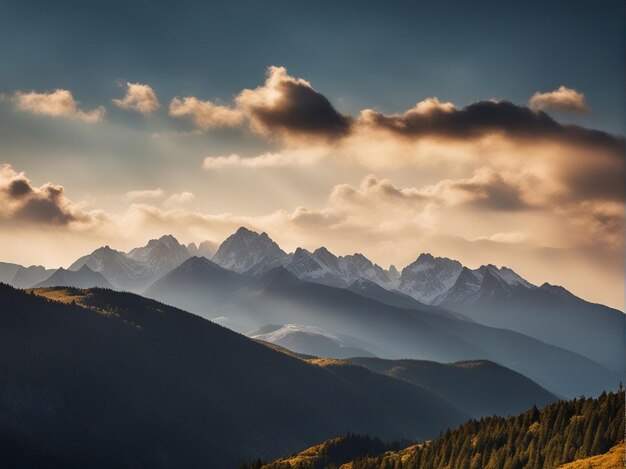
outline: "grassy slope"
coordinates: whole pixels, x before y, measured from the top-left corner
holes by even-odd
[[[626,444],[622,443],[613,447],[607,453],[582,459],[577,460],[559,467],[559,469],[621,469],[626,467],[626,461],[625,457],[626,449]]]

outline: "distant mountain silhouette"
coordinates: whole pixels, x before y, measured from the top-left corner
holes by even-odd
[[[361,279],[370,281],[387,288],[393,287],[396,282],[394,275],[373,263],[360,253],[344,256],[336,256],[323,246],[312,252],[299,248],[295,251],[291,260],[285,267],[300,279],[331,286],[347,288],[356,281]]]
[[[290,281],[299,288],[296,279],[318,284],[343,288],[373,301],[394,307],[511,330],[583,356],[618,374],[624,373],[626,323],[624,314],[614,309],[584,301],[561,287],[546,284],[535,286],[510,269],[487,264],[472,270],[457,261],[424,253],[399,273],[395,267],[385,270],[360,254],[337,256],[323,247],[312,252],[299,248],[292,254],[287,254],[265,233],[258,233],[242,227],[221,244],[212,259],[224,269],[245,275],[234,277],[222,272],[214,276],[215,282],[204,280],[198,289],[191,273],[178,281],[177,288],[167,285],[166,277],[188,259],[190,250],[200,255],[200,247],[182,245],[170,234],[151,240],[146,245],[124,253],[105,246],[75,261],[68,270],[77,270],[84,265],[102,274],[114,289],[143,292],[152,297],[159,297],[225,324],[240,332],[247,332],[266,323],[295,323],[332,330],[334,318],[320,319],[316,312],[312,319],[290,317],[285,310],[286,303],[296,300],[295,311],[301,312],[302,299],[282,298],[274,305],[276,292],[265,291],[270,272],[281,267],[293,275]],[[568,390],[549,386],[542,373],[532,374],[539,365],[525,367],[528,360],[496,353],[500,346],[481,344],[477,338],[464,342],[471,329],[460,333],[463,340],[451,344],[449,352],[434,344],[432,350],[425,345],[432,342],[427,336],[421,344],[394,347],[392,338],[383,356],[394,358],[405,356],[452,360],[486,358],[493,360],[510,360],[518,371],[522,371],[557,393]],[[0,263],[0,278],[15,286],[27,288],[39,283],[53,273],[42,267],[24,268],[16,264]],[[276,308],[276,314],[265,321],[260,313],[256,318],[251,301],[255,291],[260,293],[260,308]],[[356,336],[346,322],[342,334]],[[437,326],[437,333],[451,336],[457,333],[452,330],[444,332]],[[325,300],[317,298],[311,301],[314,309]],[[590,393],[596,388],[590,385],[579,390]],[[203,252],[209,252],[213,246],[205,242]],[[162,294],[156,290],[162,286],[168,291]],[[367,309],[372,311],[377,308],[368,303]],[[287,291],[284,287],[279,295],[285,295]],[[399,326],[391,324],[383,330]],[[327,289],[318,294],[330,294]],[[372,328],[362,334],[371,334]],[[209,262],[205,254],[200,257]]]
[[[467,280],[461,278],[440,304],[445,308],[458,311],[484,324],[514,330],[587,356],[618,373],[624,373],[624,363],[626,327],[626,316],[617,310],[582,300],[561,287],[545,284],[539,287],[531,286],[521,283],[507,283],[490,269],[485,269],[480,276],[469,271],[468,276],[474,277]],[[473,288],[468,288],[467,283],[473,281]]]
[[[41,265],[23,266],[19,264],[12,263],[0,262],[0,282],[9,284],[18,288],[28,288],[46,279],[53,273],[55,269],[47,269]]]
[[[78,271],[82,266],[86,265],[92,270],[100,273],[116,288],[122,290],[135,290],[144,288],[154,280],[154,277],[142,263],[128,257],[123,253],[104,245],[91,253],[80,258],[70,265],[69,270]]]
[[[14,277],[18,271],[22,266],[16,263],[0,262],[0,282],[10,284]]]
[[[521,374],[490,361],[482,360],[466,361],[448,364],[416,360],[386,360],[374,358],[352,358],[345,361],[362,366],[372,371],[405,380],[430,390],[454,403],[475,418],[494,415],[506,416],[515,415],[536,405],[542,407],[557,400],[557,397]]]
[[[442,315],[451,318],[474,322],[473,320],[462,314],[454,311],[446,310],[440,307],[428,305],[420,302],[408,295],[396,290],[387,290],[371,280],[363,279],[357,279],[350,285],[349,290],[358,294],[385,304],[410,309],[417,309]]]
[[[190,257],[187,247],[183,246],[171,235],[166,235],[156,239],[152,239],[144,246],[130,250],[126,255],[130,258],[141,263],[151,274],[155,279],[160,277],[179,265]]]
[[[165,235],[157,239],[152,239],[144,246],[133,249],[126,254],[106,246],[97,249],[91,253],[78,259],[70,266],[68,270],[77,270],[85,264],[94,271],[99,272],[117,289],[139,292],[159,278],[183,262],[190,257],[188,250],[171,235]]]
[[[11,281],[6,283],[8,283],[17,288],[29,288],[49,278],[57,269],[48,269],[39,265],[38,266],[20,267]]]
[[[544,343],[518,333],[452,318],[433,312],[396,307],[378,302],[348,290],[302,281],[281,266],[257,277],[240,275],[222,268],[205,259],[192,258],[157,282],[144,293],[148,296],[210,318],[220,316],[246,328],[242,333],[267,324],[295,323],[316,327],[355,338],[374,345],[376,356],[387,358],[415,358],[445,362],[473,359],[486,359],[500,363],[523,374],[547,389],[562,396],[592,395],[617,386],[620,377],[600,365],[580,355]]]
[[[192,243],[186,248],[170,235],[149,241],[147,245],[124,253],[105,246],[80,259],[70,266],[70,270],[76,270],[84,264],[101,273],[114,288],[139,293],[184,262],[192,254],[208,259],[226,269],[252,277],[261,277],[276,268],[283,267],[301,280],[350,290],[362,296],[393,306],[424,311],[450,318],[462,319],[518,332],[546,343],[580,354],[619,374],[624,372],[626,323],[623,312],[582,300],[561,287],[545,284],[536,287],[509,268],[488,264],[472,270],[455,260],[423,253],[400,273],[392,265],[387,271],[360,254],[338,256],[323,247],[310,251],[298,247],[293,254],[287,254],[265,233],[260,233],[241,227],[221,244],[212,257],[213,243],[206,242],[198,246]],[[236,325],[241,333],[262,325],[257,321],[251,324],[239,323],[227,314],[218,313],[224,305],[214,300],[225,295],[216,288],[209,303],[202,299],[204,305],[192,304],[195,299],[182,300],[185,307],[200,311],[207,317],[224,317],[228,324]],[[12,281],[21,266],[0,262],[0,278],[15,286],[26,288],[40,282]],[[210,305],[216,314],[211,316],[205,310]],[[294,322],[291,318],[283,318],[282,324]],[[233,302],[234,291],[229,290]]]
[[[367,348],[368,344],[348,336],[335,334],[320,328],[295,324],[287,324],[280,326],[265,326],[246,334],[251,338],[279,345],[299,354],[312,355],[319,357],[344,358],[359,356],[375,356]]]
[[[510,329],[583,355],[620,374],[624,372],[626,317],[622,312],[602,305],[593,304],[575,296],[564,288],[545,283],[539,287],[532,284],[507,267],[499,268],[493,265],[484,265],[474,270],[464,267],[457,261],[421,253],[416,261],[403,270],[398,289],[421,301],[463,314],[480,323],[495,327]]]
[[[109,290],[47,289],[37,291],[62,303],[0,285],[0,435],[3,443],[11,441],[12,462],[5,453],[2,463],[11,466],[23,461],[76,466],[200,467],[229,468],[258,456],[268,460],[347,431],[376,434],[385,439],[408,438],[428,438],[467,419],[468,415],[426,389],[361,368],[349,374],[311,364],[274,350],[196,316],[137,295]]]
[[[89,288],[95,287],[108,288],[112,288],[111,284],[107,281],[101,273],[92,271],[87,265],[83,265],[80,269],[76,271],[68,270],[61,268],[57,270],[47,279],[35,285],[35,288],[52,287],[62,287]]]

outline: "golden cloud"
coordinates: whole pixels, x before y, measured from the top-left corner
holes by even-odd
[[[263,85],[253,90],[243,90],[236,98],[237,105],[248,118],[254,131],[267,137],[286,140],[301,139],[322,139],[333,140],[349,134],[350,130],[352,119],[337,112],[328,99],[323,95],[314,89],[308,81],[290,76],[285,68],[272,66],[268,69],[266,81]]]
[[[70,118],[92,123],[99,122],[104,118],[105,112],[105,108],[101,106],[89,111],[84,111],[80,109],[79,102],[75,100],[71,92],[63,89],[58,89],[50,93],[28,92],[17,91],[14,96],[15,102],[15,106],[19,110],[41,115]]]
[[[125,96],[121,99],[113,99],[112,102],[117,106],[123,109],[136,111],[143,114],[150,114],[159,108],[160,104],[154,91],[149,85],[136,83],[127,82],[126,85],[126,91]]]
[[[563,111],[575,113],[588,113],[590,110],[586,102],[585,95],[572,88],[568,88],[561,85],[558,89],[548,92],[538,92],[534,93],[529,102],[530,108],[536,110],[546,110]]]
[[[238,110],[225,106],[217,105],[209,101],[202,101],[194,97],[186,97],[182,99],[178,98],[172,99],[169,106],[169,114],[173,117],[190,117],[198,128],[202,130],[207,130],[212,128],[229,127],[235,127],[241,124],[243,120],[243,114]]]
[[[0,166],[0,218],[4,223],[67,226],[84,226],[93,223],[101,215],[97,212],[85,212],[81,207],[65,197],[63,187],[50,183],[37,187],[22,173],[17,172],[9,165],[5,164]]]

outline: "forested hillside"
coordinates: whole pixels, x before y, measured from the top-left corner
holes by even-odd
[[[569,462],[605,453],[624,440],[624,392],[603,394],[596,399],[582,398],[552,404],[540,410],[535,407],[519,416],[507,418],[492,417],[469,421],[456,430],[449,430],[439,438],[400,450],[381,452],[381,444],[374,444],[366,437],[359,441],[354,435],[333,440],[312,448],[290,458],[263,465],[255,465],[269,469],[329,469],[333,468],[352,469],[543,469],[556,468]],[[337,447],[354,449],[356,440],[365,448],[360,454],[345,458],[347,451],[338,451]],[[243,468],[255,468],[252,464]]]

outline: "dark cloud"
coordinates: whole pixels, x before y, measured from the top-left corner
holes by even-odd
[[[332,140],[347,135],[351,127],[352,119],[337,112],[328,99],[313,88],[307,81],[295,78],[287,74],[286,69],[281,67],[270,67],[267,80],[264,85],[254,90],[244,90],[237,98],[237,104],[243,111],[249,119],[254,130],[266,136],[278,135],[284,138],[321,137]]]
[[[470,196],[469,204],[493,210],[504,211],[512,211],[523,210],[533,208],[533,206],[525,200],[524,192],[519,184],[505,179],[500,173],[494,172],[489,172],[484,176],[476,176],[472,179],[457,181],[452,184],[451,188],[465,192]]]
[[[428,106],[418,105],[402,114],[388,115],[371,110],[362,111],[361,121],[369,125],[411,138],[431,137],[463,140],[481,137],[490,134],[503,134],[509,137],[527,139],[537,138],[554,139],[575,144],[582,144],[609,150],[622,155],[624,150],[624,138],[600,131],[573,125],[560,124],[543,111],[536,111],[524,106],[519,106],[507,101],[483,101],[472,104],[462,109],[457,109],[432,100]]]
[[[37,223],[65,225],[77,220],[76,216],[63,198],[63,187],[48,185],[43,188],[35,195],[30,197],[13,212],[13,218]]]
[[[10,165],[2,165],[0,169],[0,219],[8,220],[16,222],[23,222],[52,225],[67,225],[73,222],[86,222],[91,221],[91,215],[81,210],[64,196],[64,190],[62,186],[47,183],[39,187],[34,186],[22,173],[17,173]]]
[[[609,158],[602,158],[589,152],[585,164],[567,166],[561,169],[563,181],[570,189],[568,197],[571,201],[578,202],[586,200],[602,200],[623,203],[625,194],[624,163],[623,157]]]
[[[8,194],[12,197],[18,198],[24,196],[33,192],[33,190],[29,183],[29,181],[25,179],[15,179],[8,184],[7,190]]]

